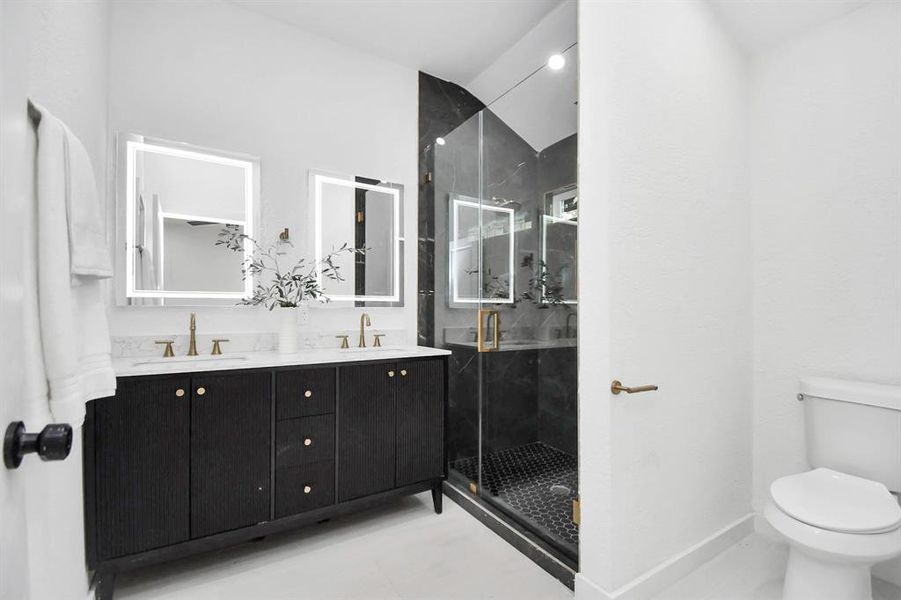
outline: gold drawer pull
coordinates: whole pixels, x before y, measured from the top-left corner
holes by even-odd
[[[613,380],[611,384],[611,392],[614,394],[618,394],[621,392],[625,392],[629,394],[658,390],[658,386],[653,384],[633,387],[624,386],[619,380]]]
[[[389,370],[388,372],[388,376],[389,378],[393,378],[395,375],[395,371],[393,370]]]
[[[312,490],[312,486],[308,485],[305,485],[303,489],[304,494],[310,494]]]
[[[304,446],[308,446],[307,447],[311,446],[313,442],[311,438],[307,437],[309,438],[304,438],[303,442]]]
[[[205,388],[203,387],[199,387],[196,392],[197,394],[197,395],[201,396],[205,394],[206,392]]]
[[[181,388],[178,388],[175,392],[176,397],[182,398],[185,394],[185,390]]]
[[[407,371],[404,369],[403,368],[400,372],[401,376],[405,377],[407,375]]]
[[[308,398],[312,397],[313,393],[311,390],[306,390],[304,393],[304,397],[307,398]]]

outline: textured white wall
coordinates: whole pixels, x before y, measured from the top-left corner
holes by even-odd
[[[821,375],[901,385],[901,85],[901,3],[874,2],[756,57],[751,61],[751,129],[754,302],[754,434],[755,444],[754,507],[759,512],[766,502],[769,484],[777,477],[806,470],[802,406],[795,400],[800,376]],[[901,584],[901,562],[879,573]]]
[[[415,340],[416,321],[417,141],[417,72],[356,51],[227,2],[114,2],[111,19],[110,70],[110,132],[132,132],[260,156],[262,177],[262,236],[269,241],[284,227],[289,227],[297,250],[307,256],[313,256],[307,177],[309,168],[382,179],[405,184],[405,308],[371,308],[374,329],[405,330],[408,343]],[[112,308],[109,325],[113,336],[185,333],[191,308]],[[198,329],[203,332],[276,332],[278,322],[264,310],[233,308],[198,308]],[[309,329],[325,331],[352,328],[361,311],[334,307],[312,310]],[[114,216],[112,194],[110,204],[111,235]]]
[[[751,402],[750,383],[751,313],[749,208],[747,195],[746,64],[703,1],[580,3],[581,82],[580,113],[580,227],[593,233],[580,241],[580,299],[602,313],[609,296],[609,335],[602,315],[583,310],[580,316],[580,483],[585,501],[581,559],[582,576],[610,591],[632,580],[751,512]],[[607,387],[612,376],[630,385],[657,383],[661,391],[631,396],[610,396]],[[609,350],[609,372],[603,367]]]
[[[84,144],[92,160],[98,182],[105,181],[107,48],[109,6],[104,0],[78,3],[46,1],[26,2],[4,2],[2,46],[3,56],[3,175],[4,231],[16,230],[13,240],[20,244],[33,240],[34,214],[33,164],[34,134],[25,119],[26,98],[34,99],[67,123]],[[72,423],[78,432],[69,458],[65,462],[43,463],[29,456],[18,471],[4,473],[4,487],[15,495],[3,497],[3,543],[0,594],[3,598],[37,600],[84,599],[88,589],[84,554],[80,423]],[[19,375],[25,370],[21,355],[22,319],[5,313],[9,305],[4,301],[3,344],[15,352],[3,358],[2,370]],[[38,430],[45,424],[28,419],[29,407],[21,405],[19,394],[4,395],[3,415],[25,420],[30,431]],[[7,287],[9,273],[23,258],[22,248],[12,252],[4,245],[4,296],[16,289]],[[13,539],[8,519],[18,519],[15,529],[26,538]]]

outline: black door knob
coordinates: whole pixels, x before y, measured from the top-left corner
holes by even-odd
[[[72,427],[67,424],[49,424],[38,434],[26,433],[24,422],[11,422],[6,431],[3,448],[5,466],[10,469],[16,469],[21,463],[24,456],[30,453],[36,453],[45,461],[65,459],[70,453],[73,435]]]

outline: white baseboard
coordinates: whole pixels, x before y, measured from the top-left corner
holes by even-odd
[[[576,600],[645,600],[659,593],[702,565],[732,545],[754,532],[754,513],[749,513],[705,539],[648,571],[627,584],[612,591],[607,591],[585,577],[580,573],[576,573],[575,592]]]

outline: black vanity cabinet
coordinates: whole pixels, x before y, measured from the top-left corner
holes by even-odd
[[[90,493],[95,493],[93,510],[86,511],[87,540],[96,544],[96,560],[101,561],[190,540],[191,467],[190,462],[191,434],[190,376],[177,376],[137,380],[124,379],[117,383],[117,397],[98,400],[88,404],[84,447],[93,446],[94,461],[86,455],[85,466],[86,498],[90,509]],[[93,516],[94,532],[90,531]]]
[[[111,598],[117,572],[223,547],[367,508],[389,498],[431,490],[436,512],[441,512],[441,483],[445,476],[446,357],[414,359],[118,378],[117,396],[89,402],[85,424],[84,447],[86,550],[89,567],[96,571],[96,597]]]
[[[424,480],[443,477],[444,469],[444,361],[401,361],[340,369],[341,406],[339,430],[338,500],[344,501]]]
[[[271,375],[257,372],[248,374],[208,374],[192,376],[190,457],[191,463],[191,538],[198,538],[267,521],[270,517]]]

